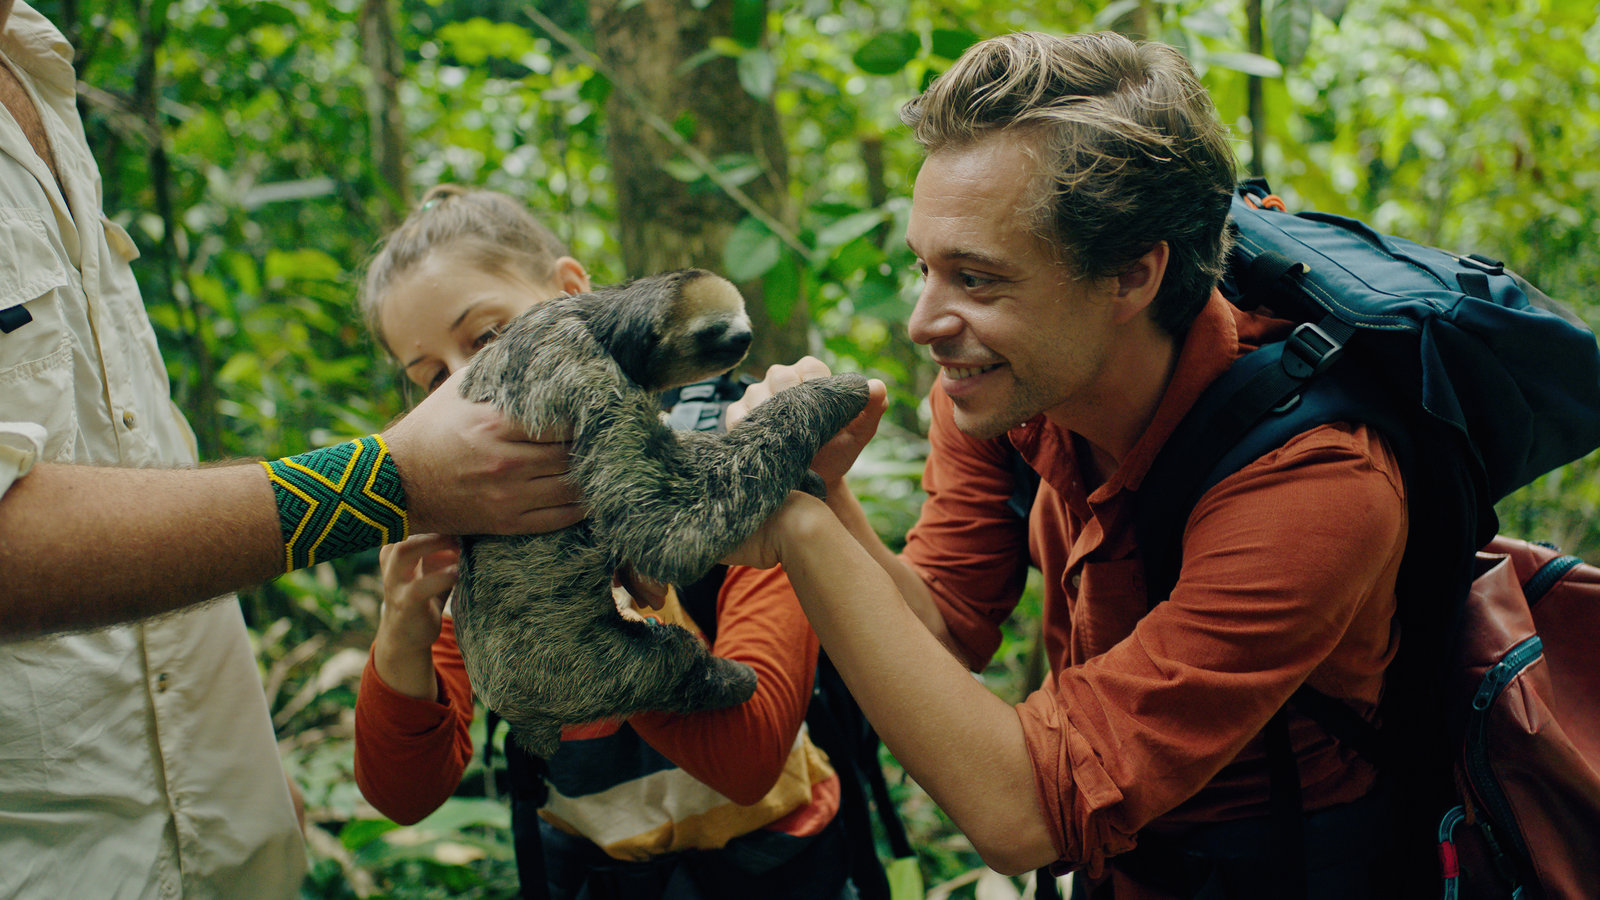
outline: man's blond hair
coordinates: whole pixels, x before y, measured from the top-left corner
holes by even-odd
[[[1059,259],[1082,277],[1104,277],[1122,272],[1158,242],[1167,241],[1170,251],[1167,271],[1152,309],[1155,322],[1172,335],[1185,331],[1223,273],[1230,240],[1225,225],[1235,178],[1234,161],[1226,130],[1188,61],[1172,47],[1155,42],[1135,42],[1112,32],[1060,36],[1023,32],[979,42],[901,111],[901,117],[930,155],[946,147],[958,148],[1002,132],[1021,136],[1038,160],[1042,176],[1031,208],[1018,211],[1031,219],[1035,233],[1055,249]]]

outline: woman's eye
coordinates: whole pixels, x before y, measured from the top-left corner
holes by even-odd
[[[442,368],[433,375],[427,386],[428,393],[431,393],[439,387],[449,376],[449,372]]]
[[[474,340],[473,347],[475,351],[480,349],[497,338],[501,334],[505,326],[503,322],[494,326],[481,334]]]

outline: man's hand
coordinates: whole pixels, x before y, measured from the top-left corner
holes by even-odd
[[[412,533],[473,534],[544,533],[569,526],[584,518],[577,491],[564,480],[568,465],[570,432],[528,436],[504,419],[491,405],[466,401],[458,391],[464,369],[456,373],[383,434],[402,479]]]
[[[724,564],[761,569],[769,569],[784,562],[785,549],[789,542],[804,540],[804,529],[814,526],[810,517],[820,514],[825,520],[834,521],[834,515],[819,498],[800,491],[791,491],[780,508],[770,516],[738,547],[720,561]]]
[[[869,401],[862,413],[821,448],[813,459],[810,468],[821,477],[830,494],[834,491],[876,432],[886,407],[886,387],[882,381],[872,378],[869,382]],[[749,387],[741,399],[730,405],[726,413],[727,425],[731,428],[754,408],[778,392],[812,379],[826,377],[832,374],[826,364],[808,355],[791,366],[777,365],[769,368],[763,381]]]

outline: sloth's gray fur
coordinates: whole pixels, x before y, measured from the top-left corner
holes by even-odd
[[[532,434],[570,421],[573,433],[569,479],[582,490],[589,511],[585,522],[554,533],[516,537],[476,536],[465,540],[453,610],[456,633],[474,691],[531,753],[547,758],[558,745],[560,726],[656,709],[687,712],[731,706],[748,699],[755,687],[756,673],[746,665],[713,657],[686,629],[631,621],[618,615],[611,593],[612,574],[624,565],[661,582],[690,585],[752,533],[796,487],[820,494],[820,481],[806,468],[820,446],[864,409],[868,395],[864,378],[844,374],[805,382],[765,401],[726,435],[673,431],[660,420],[658,393],[728,371],[742,359],[751,338],[738,290],[712,273],[691,269],[540,303],[519,317],[473,359],[460,390],[467,399],[490,402]]]

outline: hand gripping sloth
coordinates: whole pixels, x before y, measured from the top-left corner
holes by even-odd
[[[736,705],[752,696],[758,676],[745,664],[713,657],[697,637],[681,627],[625,619],[611,596],[612,575],[626,566],[647,577],[674,585],[690,585],[746,539],[796,488],[821,496],[823,483],[807,466],[820,447],[866,408],[866,379],[852,373],[811,380],[772,396],[725,434],[674,431],[660,420],[659,393],[729,371],[744,358],[752,337],[742,298],[732,283],[704,270],[686,270],[549,300],[527,310],[472,359],[460,390],[466,398],[491,404],[531,434],[572,423],[570,479],[584,495],[589,516],[576,525],[546,535],[465,537],[453,610],[456,634],[472,686],[485,705],[503,717],[525,750],[546,758],[557,749],[561,725],[624,716],[646,710],[690,712]]]

